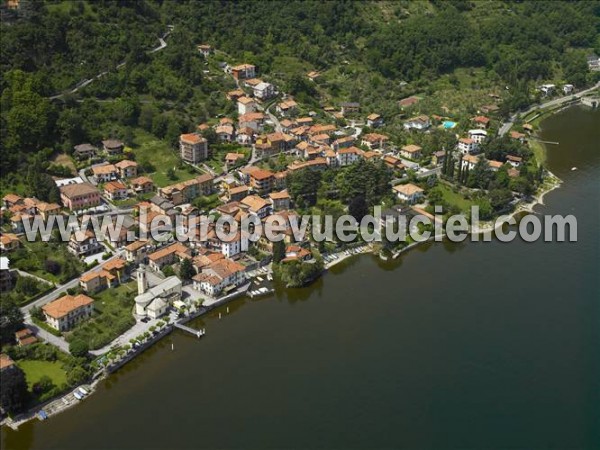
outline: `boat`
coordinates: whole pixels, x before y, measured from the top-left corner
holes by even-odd
[[[38,419],[42,421],[47,419],[48,417],[47,413],[44,410],[40,410],[37,414]]]
[[[80,387],[76,390],[82,395],[85,396],[89,394],[89,392],[82,387]]]
[[[73,394],[74,397],[78,400],[82,400],[83,398],[83,397],[78,391],[74,391]]]

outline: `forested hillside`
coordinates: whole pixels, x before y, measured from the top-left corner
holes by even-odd
[[[558,80],[581,86],[592,81],[586,65],[586,54],[600,51],[599,29],[600,3],[591,1],[569,2],[493,2],[489,1],[371,2],[335,1],[238,2],[102,1],[38,2],[23,0],[19,11],[3,13],[1,38],[2,96],[2,175],[30,168],[33,163],[45,170],[52,155],[69,151],[74,144],[115,136],[131,142],[140,128],[172,144],[179,133],[218,114],[233,112],[223,93],[234,86],[216,65],[218,61],[255,63],[262,77],[276,83],[299,100],[316,106],[343,101],[360,101],[366,110],[374,110],[391,116],[397,113],[397,99],[419,92],[460,91],[464,102],[483,88],[510,88],[503,101],[504,113],[529,104],[532,83]],[[212,65],[202,59],[195,46],[207,42],[217,49]],[[166,49],[150,54],[172,25]],[[305,75],[311,69],[323,73],[316,83],[308,82]],[[101,78],[69,95],[68,90],[101,74]],[[432,96],[432,101],[450,105],[456,98]],[[17,181],[5,175],[4,182],[15,185]],[[67,93],[59,98],[49,99],[57,93]]]

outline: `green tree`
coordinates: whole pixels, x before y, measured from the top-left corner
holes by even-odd
[[[0,317],[2,318],[0,321],[0,344],[4,345],[5,344],[14,343],[14,333],[23,327],[23,315],[21,311],[14,301],[12,297],[7,295],[0,295]]]
[[[79,339],[73,339],[69,344],[69,351],[73,356],[78,357],[85,357],[88,355],[89,349],[87,342]]]
[[[285,244],[283,240],[281,240],[273,243],[273,263],[277,264],[281,262],[285,257]]]
[[[180,265],[179,272],[180,277],[184,280],[191,280],[192,278],[196,273],[194,267],[193,267],[191,259],[187,258],[184,258],[181,263]]]
[[[0,389],[0,404],[4,410],[12,414],[21,412],[25,407],[28,397],[27,383],[24,373],[18,366],[14,365],[9,368],[3,370],[2,375],[2,389]]]

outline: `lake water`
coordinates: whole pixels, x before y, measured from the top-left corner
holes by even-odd
[[[578,243],[441,243],[422,246],[392,263],[383,263],[371,256],[354,257],[308,288],[283,292],[257,301],[239,300],[229,305],[230,313],[219,320],[216,312],[195,324],[207,328],[207,337],[200,341],[177,331],[100,385],[97,393],[76,407],[45,422],[30,422],[17,431],[2,429],[2,449],[37,449],[382,448],[436,449],[453,448],[501,449],[600,448],[599,277],[600,173],[600,111],[572,108],[544,121],[543,139],[561,144],[549,147],[548,166],[565,184],[547,196],[539,214],[576,214],[579,239]]]

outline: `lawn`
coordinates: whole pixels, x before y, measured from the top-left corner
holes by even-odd
[[[470,207],[475,204],[471,200],[467,199],[460,194],[452,190],[452,188],[443,183],[438,183],[436,187],[438,189],[442,192],[443,198],[445,202],[458,208],[463,212],[467,212],[470,211]]]
[[[135,321],[132,315],[132,309],[134,305],[134,298],[137,293],[137,284],[134,279],[113,289],[107,289],[91,296],[96,300],[94,305],[95,311],[94,316],[90,319],[76,326],[72,332],[66,333],[66,340],[71,341],[74,339],[80,339],[88,343],[90,349],[98,349],[109,343],[134,325]]]
[[[67,383],[66,372],[63,368],[61,361],[24,360],[21,360],[16,364],[24,371],[29,389],[44,376],[49,376],[54,385],[59,387]]]
[[[141,129],[135,131],[134,145],[132,149],[138,163],[142,165],[149,163],[154,167],[154,171],[147,175],[153,180],[157,186],[162,187],[191,179],[199,174],[190,166],[180,167],[181,160],[175,150],[166,142],[157,138]],[[168,174],[169,169],[173,169],[173,177],[169,178]]]

